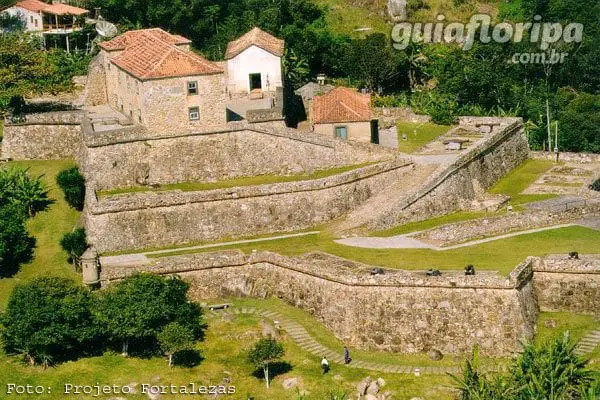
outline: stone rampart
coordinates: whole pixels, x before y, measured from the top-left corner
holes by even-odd
[[[581,255],[579,259],[569,259],[567,255],[553,255],[537,261],[534,265],[534,289],[541,311],[554,311],[595,314],[600,317],[600,254],[595,255]]]
[[[342,341],[363,349],[413,353],[437,349],[445,353],[468,353],[476,343],[485,355],[506,355],[519,350],[521,341],[532,338],[538,313],[533,296],[531,281],[533,259],[529,259],[515,269],[508,278],[492,273],[480,273],[475,276],[449,272],[440,277],[427,277],[424,272],[386,270],[384,275],[370,275],[371,266],[320,253],[293,258],[267,252],[258,252],[247,256],[238,251],[166,257],[152,260],[149,264],[134,266],[114,266],[103,264],[101,279],[104,285],[139,271],[149,271],[160,274],[176,274],[191,283],[191,293],[194,300],[212,299],[231,296],[249,296],[262,298],[277,297],[310,313],[318,319]]]
[[[438,170],[422,185],[414,192],[400,199],[398,203],[389,211],[369,223],[372,229],[381,230],[386,229],[404,222],[421,220],[465,209],[470,209],[474,200],[483,195],[486,189],[490,187],[502,177],[528,158],[529,148],[524,134],[522,120],[515,118],[494,119],[486,118],[464,117],[464,123],[470,125],[498,123],[485,137],[459,156],[453,163]]]
[[[223,130],[201,131],[164,136],[138,128],[104,132],[92,132],[86,127],[86,157],[84,168],[90,181],[97,190],[136,186],[143,184],[170,184],[184,182],[202,182],[260,175],[283,175],[309,173],[314,171],[393,158],[394,152],[374,145],[345,142],[332,138],[325,138],[315,134],[301,133],[291,129],[233,123]]]
[[[60,111],[36,114],[29,114],[17,121],[5,120],[4,135],[2,142],[2,150],[3,158],[9,158],[14,160],[57,159],[74,158],[78,156],[81,150],[82,136],[81,122],[84,114],[80,111]]]
[[[566,162],[571,162],[585,164],[595,163],[596,164],[600,164],[600,154],[588,153],[581,153],[559,152],[559,161]],[[536,152],[531,152],[531,157],[535,159],[543,159],[547,160],[556,161],[556,153],[551,153],[539,151],[534,151]]]
[[[313,180],[190,192],[175,191],[134,193],[96,198],[94,191],[87,191],[85,221],[89,239],[100,252],[105,252],[217,240],[224,238],[300,230],[318,225],[340,216],[400,179],[413,165],[404,158],[371,165],[337,175]]]

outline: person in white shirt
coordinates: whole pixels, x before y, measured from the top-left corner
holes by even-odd
[[[329,371],[329,363],[325,356],[322,360],[321,363],[321,367],[324,375],[325,374]]]

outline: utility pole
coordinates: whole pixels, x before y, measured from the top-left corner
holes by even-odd
[[[552,150],[552,138],[551,129],[550,112],[549,101],[547,97],[546,102],[546,111],[547,123],[548,143],[548,151],[551,152]]]
[[[555,124],[555,144],[554,151],[556,155],[556,163],[560,162],[559,161],[559,157],[558,140],[558,121],[556,121]]]

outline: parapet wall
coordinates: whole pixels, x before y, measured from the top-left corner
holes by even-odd
[[[486,190],[501,178],[528,158],[529,150],[527,140],[524,134],[522,119],[513,118],[491,118],[461,117],[460,121],[462,125],[498,124],[492,128],[488,126],[491,132],[486,133],[484,138],[467,151],[463,153],[452,164],[439,169],[416,191],[401,199],[392,209],[369,224],[372,229],[381,230],[389,228],[405,222],[422,220],[457,211],[470,209],[473,201],[484,194]]]
[[[309,133],[300,133],[287,128],[256,127],[249,124],[231,124],[221,131],[192,132],[179,135],[161,136],[139,129],[121,130],[113,132],[91,132],[86,127],[86,159],[84,163],[84,170],[93,188],[99,190],[136,186],[142,184],[161,185],[185,182],[204,182],[260,175],[283,175],[309,173],[321,169],[326,169],[393,158],[394,153],[376,146],[350,143]]]
[[[176,274],[191,283],[191,294],[194,300],[211,299],[230,296],[277,297],[314,315],[342,341],[364,349],[411,353],[437,349],[445,353],[468,353],[476,343],[485,355],[506,355],[519,350],[521,341],[532,338],[537,318],[537,312],[531,281],[533,259],[529,259],[515,269],[508,278],[492,273],[480,273],[475,276],[465,276],[461,273],[446,273],[441,277],[428,277],[422,272],[386,271],[384,275],[371,276],[369,272],[372,267],[320,253],[291,258],[268,252],[254,253],[248,256],[238,251],[167,257],[153,260],[148,265],[128,266],[114,266],[104,263],[101,278],[103,285],[140,271],[148,271],[160,274]]]
[[[600,317],[600,254],[595,255],[582,255],[581,259],[571,260],[565,255],[554,255],[536,261],[534,265],[534,283],[535,293],[542,311],[554,311],[595,314]]]
[[[340,216],[400,179],[413,165],[403,158],[392,161],[370,165],[326,178],[304,181],[191,192],[174,191],[134,193],[97,198],[92,190],[87,192],[85,222],[89,240],[101,252],[108,252],[204,241],[212,241],[225,238],[299,230],[318,225]]]
[[[3,158],[18,160],[40,160],[74,158],[78,156],[81,150],[82,136],[81,124],[84,114],[80,111],[59,111],[36,114],[29,114],[17,122],[5,121],[2,145],[2,152]]]

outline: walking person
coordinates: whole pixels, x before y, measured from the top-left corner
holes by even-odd
[[[349,364],[352,360],[350,356],[350,354],[349,350],[347,346],[344,346],[344,360],[345,364]]]
[[[321,362],[321,367],[324,375],[325,374],[329,371],[329,363],[325,356],[324,356]]]

